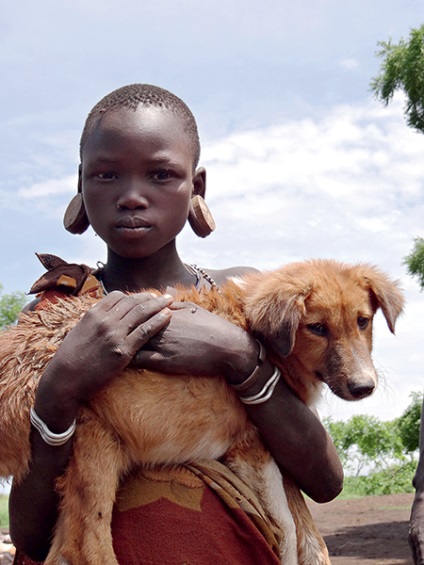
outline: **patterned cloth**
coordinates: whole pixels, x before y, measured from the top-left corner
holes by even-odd
[[[120,564],[139,565],[214,565],[221,563],[228,565],[275,565],[279,564],[277,535],[261,509],[254,494],[223,465],[215,460],[188,465],[148,470],[138,469],[125,482],[118,494],[112,521],[112,528],[115,553]]]
[[[112,522],[112,530],[115,554],[120,565],[213,565],[224,563],[228,565],[279,565],[277,537],[281,534],[268,520],[261,509],[256,497],[228,468],[216,461],[203,461],[189,465],[135,470],[126,478],[118,492]],[[17,551],[13,565],[37,565]]]
[[[279,565],[278,544],[284,533],[268,519],[253,492],[226,467],[218,461],[202,461],[185,465],[134,470],[122,483],[118,492],[112,520],[114,550],[120,565],[213,565],[224,563],[228,565]],[[72,269],[70,276],[63,261],[56,258],[49,273],[42,276],[41,300],[36,308],[42,308],[48,300],[54,301],[78,287],[77,295],[86,292],[101,294],[101,287],[87,269]],[[17,551],[13,565],[38,565]],[[77,284],[68,286],[65,292],[58,281],[57,272],[60,280],[68,282],[78,274]]]

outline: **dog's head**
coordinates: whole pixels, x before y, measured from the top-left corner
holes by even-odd
[[[276,271],[254,274],[245,283],[245,311],[251,331],[264,341],[273,352],[273,358],[276,363],[285,358],[283,364],[291,384],[305,402],[310,403],[321,382],[325,382],[335,394],[347,400],[356,400],[371,395],[377,384],[377,375],[371,359],[372,339],[372,323],[375,312],[381,308],[390,330],[394,333],[395,323],[403,308],[404,300],[398,285],[376,268],[367,264],[349,265],[330,260],[312,260],[299,263],[292,263]]]

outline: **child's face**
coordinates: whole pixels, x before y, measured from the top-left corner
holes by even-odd
[[[185,133],[182,120],[171,112],[164,109],[139,106],[137,111],[122,109],[108,113],[95,125],[83,149],[81,172],[82,189],[87,215],[94,230],[116,254],[129,258],[140,258],[150,256],[173,240],[182,229],[187,219],[190,199],[196,188],[196,175],[193,171],[193,148],[189,135]]]

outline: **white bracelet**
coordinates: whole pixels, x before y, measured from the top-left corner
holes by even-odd
[[[33,426],[39,433],[41,437],[45,443],[51,446],[60,446],[66,443],[73,435],[75,431],[76,427],[76,420],[75,418],[70,427],[65,432],[58,434],[52,432],[45,423],[38,415],[32,406],[30,409],[30,421]]]
[[[276,367],[273,374],[265,384],[261,390],[261,391],[254,395],[246,397],[239,396],[240,400],[245,404],[251,405],[263,403],[270,399],[281,376],[280,370]]]

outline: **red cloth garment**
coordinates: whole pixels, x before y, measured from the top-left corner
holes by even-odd
[[[253,494],[228,468],[216,461],[205,461],[189,465],[157,468],[151,470],[137,469],[125,481],[118,494],[112,522],[115,555],[121,565],[215,565],[220,562],[229,565],[275,565],[280,563],[278,556],[278,540],[282,533],[270,523]]]

